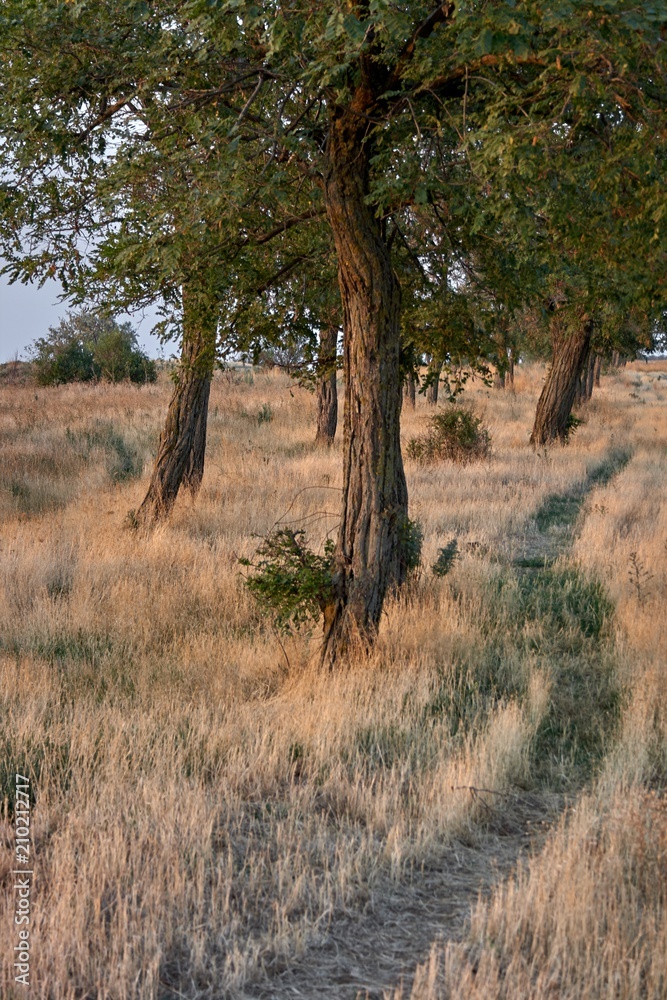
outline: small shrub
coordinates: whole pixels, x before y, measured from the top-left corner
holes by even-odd
[[[442,460],[450,460],[462,464],[483,459],[488,455],[490,447],[490,437],[480,418],[468,407],[451,405],[447,409],[431,418],[429,429],[425,434],[410,440],[407,447],[407,456],[422,463],[427,463]]]
[[[330,539],[325,543],[323,556],[313,552],[305,545],[304,530],[279,529],[267,537],[258,548],[255,561],[240,559],[240,563],[255,570],[255,574],[246,580],[246,584],[264,610],[273,617],[277,628],[284,632],[307,623],[316,623],[320,615],[333,600],[333,585],[332,580],[334,543]]]
[[[258,413],[257,419],[259,424],[272,422],[273,418],[273,411],[269,403],[265,402],[262,405]]]
[[[451,570],[458,555],[458,543],[455,537],[448,542],[446,546],[440,549],[436,561],[432,567],[432,571],[435,576],[442,577],[446,576]]]
[[[400,541],[402,558],[405,568],[409,572],[414,572],[419,566],[421,559],[421,554],[423,539],[423,530],[421,524],[406,517],[399,526],[398,532]]]

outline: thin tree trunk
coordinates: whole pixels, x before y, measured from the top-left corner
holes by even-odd
[[[337,427],[338,415],[338,406],[336,372],[336,356],[338,333],[338,327],[332,324],[321,331],[319,348],[318,367],[321,373],[317,383],[317,429],[315,443],[319,445],[331,446],[334,442]]]
[[[416,405],[416,382],[414,374],[411,370],[405,378],[403,385],[403,403],[413,409],[415,409]]]
[[[563,334],[555,337],[552,362],[538,402],[535,419],[530,441],[535,446],[544,445],[556,439],[564,441],[567,437],[569,419],[577,390],[580,375],[587,361],[592,331],[592,323],[586,320],[581,322],[577,330],[569,335]]]
[[[594,380],[594,384],[596,388],[600,388],[601,382],[601,371],[602,357],[599,353],[595,357]]]
[[[596,361],[596,356],[590,352],[589,355],[586,372],[586,399],[589,400],[592,398],[594,384]]]
[[[205,295],[183,289],[183,340],[182,353],[153,472],[146,496],[137,513],[137,521],[148,526],[167,516],[173,507],[181,485],[187,486],[194,495],[198,491],[203,477],[208,407],[214,364],[217,327],[217,310]]]
[[[512,392],[514,391],[514,372],[515,370],[514,349],[508,349],[508,367],[506,377],[506,384],[509,390]]]
[[[426,391],[426,402],[432,406],[436,406],[438,401],[439,391],[439,378],[443,363],[442,360],[433,357],[428,366],[428,376],[433,377]]]
[[[407,524],[407,489],[400,446],[401,377],[400,372],[400,287],[376,218],[367,203],[369,148],[363,144],[364,117],[350,111],[335,113],[330,125],[324,191],[328,217],[336,245],[343,312],[345,393],[344,430],[344,469],[341,519],[335,552],[334,601],[325,611],[323,661],[331,667],[359,639],[363,646],[373,641],[387,591],[404,580],[406,573],[404,550]]]

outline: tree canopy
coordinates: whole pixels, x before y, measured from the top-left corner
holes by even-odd
[[[619,309],[632,308],[649,323],[663,304],[665,251],[661,177],[665,156],[665,2],[638,5],[630,0],[580,0],[418,3],[252,3],[245,0],[162,0],[153,4],[85,0],[9,1],[0,16],[0,112],[0,243],[12,277],[23,280],[57,274],[75,298],[99,287],[118,305],[160,300],[171,317],[188,285],[220,315],[221,341],[237,346],[234,320],[247,297],[291,274],[280,294],[288,295],[326,220],[337,266],[344,343],[345,405],[343,505],[334,561],[332,605],[325,612],[327,651],[373,637],[386,593],[404,580],[408,563],[403,541],[410,533],[399,433],[402,305],[429,339],[439,327],[475,338],[518,302],[558,299],[587,323],[601,293]],[[415,265],[413,279],[400,281],[402,252]]]

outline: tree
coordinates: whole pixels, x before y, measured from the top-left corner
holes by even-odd
[[[113,318],[102,316],[90,310],[84,310],[78,313],[71,313],[55,327],[50,327],[48,336],[36,340],[31,349],[32,360],[36,370],[38,382],[43,385],[53,385],[75,381],[103,380],[118,382],[126,379],[136,383],[154,382],[157,376],[155,363],[138,347],[137,336],[129,323],[118,324]]]
[[[442,130],[458,132],[457,169],[464,164],[472,214],[482,226],[492,205],[501,223],[514,208],[507,196],[516,136],[535,138],[532,165],[543,171],[538,137],[559,125],[564,104],[576,105],[582,86],[602,89],[616,107],[638,90],[638,76],[649,76],[660,46],[661,2],[643,13],[624,0],[606,2],[598,22],[591,20],[587,4],[559,0],[545,13],[541,4],[418,4],[314,3],[303,9],[277,2],[263,7],[241,1],[213,3],[203,0],[136,6],[128,22],[128,9],[115,3],[33,4],[28,12],[14,0],[9,6],[10,54],[4,65],[3,85],[7,88],[4,135],[19,133],[33,144],[35,115],[48,131],[54,110],[44,98],[45,79],[59,111],[63,95],[86,121],[73,138],[73,118],[64,144],[76,160],[82,139],[113,118],[123,125],[124,176],[142,149],[157,149],[171,172],[186,178],[176,189],[186,205],[194,206],[210,259],[215,250],[228,261],[229,297],[235,298],[244,258],[232,253],[277,231],[285,232],[325,212],[336,251],[344,336],[343,357],[345,381],[344,480],[340,527],[334,555],[333,600],[326,612],[325,656],[330,663],[355,640],[372,641],[388,591],[404,582],[410,562],[407,490],[400,447],[401,371],[401,289],[393,263],[394,234],[409,206],[444,201],[453,193],[440,156]],[[100,56],[106,76],[96,67],[81,98],[81,65],[74,65],[68,46],[84,19],[98,47],[102,23],[113,41]],[[40,66],[26,56],[25,33],[37,21],[40,27]],[[35,97],[17,130],[15,95],[19,80]],[[623,59],[624,74],[608,73],[608,52]],[[170,233],[177,213],[165,213],[165,225],[152,231]],[[49,20],[65,30],[67,46]],[[139,35],[146,50],[135,59]],[[63,141],[61,120],[56,114],[58,141]]]

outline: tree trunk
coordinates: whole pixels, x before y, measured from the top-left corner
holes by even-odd
[[[555,337],[552,362],[537,405],[536,415],[530,441],[535,446],[544,445],[556,439],[566,440],[568,431],[568,422],[577,391],[580,375],[587,361],[592,331],[592,323],[586,320],[581,322],[577,330],[569,335],[563,334]]]
[[[416,382],[414,374],[411,370],[405,378],[403,385],[403,400],[404,404],[409,406],[411,409],[415,409],[416,405]]]
[[[514,349],[508,349],[508,367],[506,375],[506,384],[509,390],[512,392],[514,391],[514,374],[515,368],[514,353]]]
[[[400,371],[400,287],[376,217],[367,203],[369,147],[363,141],[365,118],[352,112],[334,112],[329,131],[324,191],[327,213],[336,246],[343,313],[345,392],[344,429],[344,469],[341,519],[334,558],[333,601],[325,613],[325,630],[322,660],[331,667],[358,640],[366,647],[375,635],[388,589],[403,582],[406,574],[405,547],[408,496],[400,445],[401,378]]]
[[[579,373],[576,383],[573,405],[575,407],[580,406],[585,400],[585,385],[586,373],[585,368]]]
[[[320,338],[318,366],[320,373],[317,384],[317,429],[315,443],[319,445],[331,446],[334,442],[336,432],[338,416],[338,406],[336,372],[336,356],[338,333],[338,327],[332,324],[320,332]]]
[[[184,472],[182,482],[183,487],[188,489],[194,498],[198,492],[203,479],[207,429],[208,408],[210,393],[211,378],[207,378],[203,387],[196,417],[193,437]]]
[[[589,355],[586,372],[586,399],[589,400],[592,398],[594,384],[596,361],[596,355],[589,353]]]
[[[594,380],[594,384],[596,388],[600,388],[601,382],[601,371],[602,357],[599,353],[595,357]]]
[[[195,495],[203,478],[208,405],[214,365],[217,327],[217,309],[205,296],[183,290],[183,344],[181,357],[163,431],[160,438],[157,456],[147,494],[137,513],[137,520],[144,525],[150,525],[167,516],[174,505],[180,486],[184,485]]]
[[[430,383],[426,391],[426,400],[429,405],[436,406],[438,401],[439,389],[439,377],[443,362],[437,358],[433,357],[428,366],[428,375],[433,379]]]

